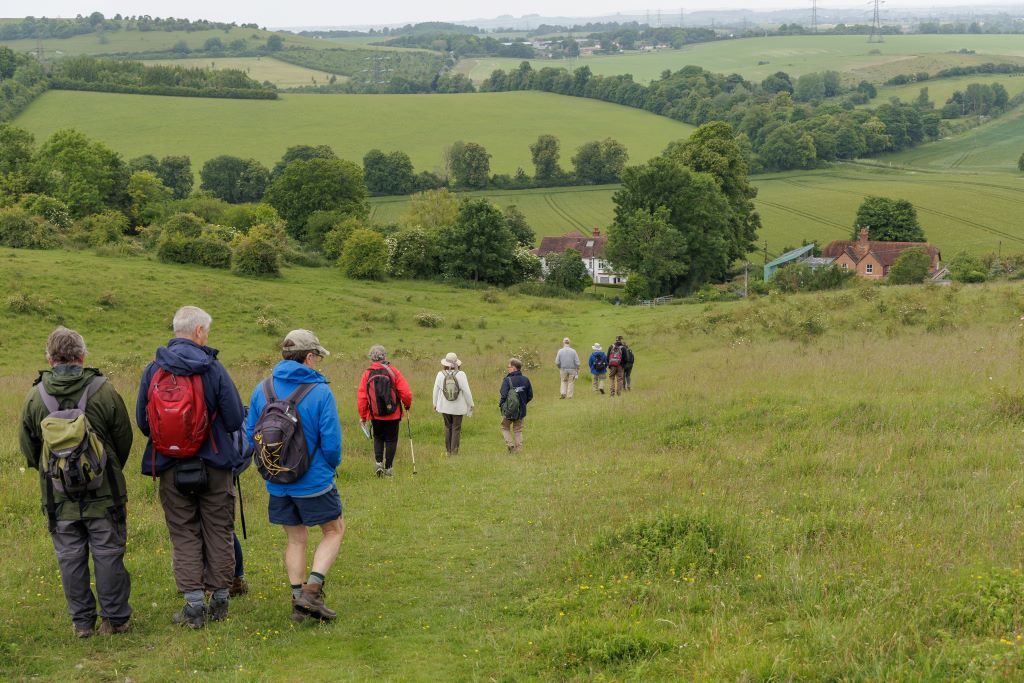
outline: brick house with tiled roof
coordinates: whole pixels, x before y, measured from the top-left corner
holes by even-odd
[[[822,250],[821,257],[834,259],[833,265],[845,269],[852,269],[861,277],[868,279],[881,279],[888,275],[889,270],[898,257],[908,248],[922,248],[931,256],[929,271],[930,276],[938,271],[941,257],[940,249],[926,242],[895,242],[868,240],[868,228],[861,228],[858,240],[837,240],[830,243]]]
[[[582,259],[593,282],[600,284],[620,284],[626,282],[626,277],[612,272],[609,265],[603,258],[604,250],[607,243],[607,237],[602,235],[599,229],[595,228],[590,236],[586,235],[579,230],[575,230],[561,236],[550,236],[542,238],[540,246],[530,252],[540,258],[545,274],[547,270],[547,256],[553,254],[563,254],[569,249],[574,249],[580,253]]]

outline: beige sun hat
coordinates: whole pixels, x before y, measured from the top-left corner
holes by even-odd
[[[600,343],[595,343],[592,345],[592,349],[596,351],[600,351],[602,348]]]
[[[313,332],[303,329],[297,329],[288,333],[281,346],[284,351],[310,351],[316,353],[321,356],[327,356],[331,353],[321,345],[319,340]]]
[[[462,361],[458,359],[457,355],[453,352],[449,352],[441,361],[441,365],[447,368],[457,368],[462,365]]]

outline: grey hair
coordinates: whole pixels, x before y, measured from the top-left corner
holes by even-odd
[[[212,320],[211,316],[203,310],[194,306],[183,306],[177,310],[174,316],[172,326],[176,336],[188,338],[192,335],[196,327],[201,327],[208,333]]]
[[[386,349],[381,345],[374,345],[369,349],[368,356],[369,360],[376,362],[384,362],[386,359]]]
[[[522,370],[522,361],[519,359],[514,357],[509,360],[509,366],[516,368],[516,370]]]
[[[63,326],[58,326],[48,337],[46,345],[46,353],[48,360],[54,364],[62,364],[79,363],[83,361],[87,353],[87,349],[84,339],[78,332]]]

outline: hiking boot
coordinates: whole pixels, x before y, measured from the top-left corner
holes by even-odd
[[[560,397],[560,399],[565,399],[566,397],[566,395],[565,394],[561,394]]]
[[[511,445],[507,445],[507,452],[510,454],[514,452],[515,450],[515,446]]]
[[[210,601],[207,611],[208,617],[211,621],[220,621],[225,620],[228,616],[228,598],[223,598],[219,599],[215,598]]]
[[[377,477],[380,478],[384,476],[384,471],[383,464],[377,461],[375,472]]]
[[[598,390],[602,395],[605,394],[605,390],[602,388]]]
[[[84,639],[94,636],[94,624],[83,624],[73,623],[73,633],[76,638]]]
[[[295,601],[295,608],[309,616],[326,621],[330,621],[336,619],[337,613],[326,606],[324,602],[323,584],[316,583],[308,584],[302,584],[301,594]]]
[[[187,603],[184,607],[173,615],[171,619],[172,623],[194,629],[200,629],[205,626],[206,614],[206,609],[204,604],[192,605]]]
[[[100,635],[115,635],[124,633],[130,630],[130,620],[117,625],[112,624],[108,619],[102,619],[100,627],[98,631]]]
[[[296,623],[299,624],[303,623],[307,617],[307,614],[301,610],[299,608],[296,603],[296,599],[292,597],[292,607],[291,620]]]
[[[249,590],[249,585],[243,577],[234,577],[231,585],[229,588],[229,597],[238,597],[247,594]]]
[[[385,477],[394,477],[392,468],[388,467],[384,472]]]

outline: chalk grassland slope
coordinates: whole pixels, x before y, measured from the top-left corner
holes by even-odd
[[[0,422],[0,539],[6,548],[0,580],[9,608],[0,628],[2,676],[87,681],[116,675],[138,681],[166,680],[185,671],[213,680],[315,679],[347,680],[875,680],[1019,678],[1024,669],[1024,649],[1017,645],[1024,603],[1017,560],[1023,551],[1017,446],[1023,409],[1019,316],[1024,300],[1016,287],[874,289],[718,306],[627,309],[579,301],[538,300],[420,283],[354,284],[329,271],[292,269],[278,282],[257,283],[203,270],[56,252],[14,254],[4,249],[0,261],[8,296],[23,293],[38,310],[16,314],[5,300],[0,321],[18,335],[1,337]],[[268,526],[261,483],[251,470],[243,477],[249,536],[244,542],[251,595],[232,601],[230,620],[197,633],[182,633],[167,618],[181,604],[171,579],[170,550],[154,485],[137,473],[140,442],[129,461],[129,567],[133,574],[134,631],[117,639],[72,639],[33,473],[22,471],[15,439],[18,411],[41,360],[41,342],[58,319],[86,333],[93,356],[132,406],[140,368],[166,336],[171,309],[186,301],[207,307],[215,317],[211,339],[246,396],[275,360],[274,343],[291,326],[311,326],[334,353],[322,366],[340,402],[346,453],[338,481],[349,527],[342,553],[328,580],[328,599],[342,614],[333,626],[291,625],[280,530]],[[394,481],[373,478],[368,443],[357,432],[352,398],[370,341],[387,344],[416,393],[412,414],[419,475],[411,477],[404,434]],[[559,401],[551,356],[565,333],[582,349],[621,331],[638,352],[632,393],[614,401],[582,387],[574,401]],[[441,455],[441,422],[424,401],[444,351],[463,357],[478,405],[456,459]],[[506,357],[524,347],[539,354],[523,454],[507,456],[497,433],[496,391]],[[441,328],[417,328],[411,317],[426,309],[446,317]],[[279,318],[278,334],[264,334],[255,322],[258,316]]]
[[[903,68],[899,62],[924,54],[944,53],[961,49],[972,49],[988,58],[983,61],[998,61],[997,56],[1024,57],[1024,48],[1019,36],[1001,35],[907,35],[888,37],[883,44],[867,44],[865,36],[777,36],[703,43],[681,49],[605,56],[601,55],[573,60],[531,60],[535,70],[547,66],[573,68],[586,65],[596,74],[613,75],[629,73],[639,82],[645,83],[656,78],[666,69],[677,70],[687,65],[697,65],[716,73],[738,73],[750,80],[759,81],[778,71],[784,71],[792,76],[824,70],[855,71],[870,80],[883,80],[896,74],[928,70],[920,68]],[[523,60],[503,58],[461,60],[457,69],[480,82],[496,68],[508,70],[516,68]],[[958,56],[941,55],[942,69],[964,60]]]
[[[201,50],[208,39],[217,37],[225,44],[238,40],[245,40],[251,49],[265,46],[267,38],[275,32],[248,28],[234,28],[227,31],[217,30],[187,32],[183,31],[126,31],[106,32],[102,38],[96,34],[87,34],[61,39],[45,39],[41,41],[47,57],[73,55],[90,55],[169,51],[175,44],[184,41],[191,50]],[[285,46],[296,46],[317,48],[333,46],[320,41],[295,35],[282,34],[285,40]],[[37,48],[37,41],[33,39],[20,39],[4,43],[12,49],[23,52],[31,52]]]
[[[205,57],[199,58],[156,60],[147,60],[143,63],[199,68],[218,69],[240,69],[252,78],[262,83],[268,81],[280,88],[286,88],[328,84],[332,74],[323,71],[315,70],[274,59],[270,57],[221,58]],[[336,81],[346,81],[346,76],[335,76]]]
[[[946,259],[963,250],[979,254],[1003,249],[1004,253],[1024,253],[1024,230],[1018,218],[1024,207],[1024,182],[1012,175],[982,176],[964,173],[919,173],[845,164],[819,171],[754,176],[752,181],[759,191],[755,204],[763,222],[758,249],[767,241],[770,254],[778,255],[785,246],[797,247],[806,239],[823,244],[834,239],[849,239],[856,210],[867,194],[907,199],[914,204],[927,237],[941,248]],[[575,229],[587,232],[598,226],[603,230],[614,219],[612,198],[616,186],[561,188],[507,192],[472,193],[487,197],[500,206],[515,204],[523,211],[538,236],[560,235]],[[386,198],[373,199],[373,219],[382,223],[396,222],[405,210],[407,198]]]
[[[692,126],[626,107],[586,99],[531,92],[455,95],[284,95],[266,107],[254,102],[53,91],[35,100],[14,123],[33,132],[40,141],[58,129],[72,127],[103,141],[128,158],[146,153],[189,155],[197,171],[207,159],[223,154],[252,157],[272,166],[289,146],[300,144],[329,144],[341,157],[359,161],[370,148],[406,151],[417,170],[432,170],[439,165],[443,149],[457,140],[480,143],[490,152],[492,173],[514,173],[518,166],[532,172],[529,146],[542,134],[553,134],[560,138],[565,165],[581,143],[613,136],[627,146],[632,159],[646,159],[661,152],[670,141],[688,136]]]
[[[928,97],[939,110],[957,90],[964,91],[970,83],[981,83],[990,85],[996,83],[1003,85],[1011,98],[1024,92],[1024,75],[1005,75],[997,76],[981,74],[956,78],[928,80],[899,86],[883,86],[878,89],[878,97],[865,107],[875,107],[879,103],[884,103],[895,97],[905,102],[912,102],[916,100],[922,87],[928,88]]]
[[[1017,162],[1024,149],[1024,111],[1018,110],[995,121],[952,138],[937,141],[903,152],[881,157],[880,162],[932,170],[948,169],[967,172],[1012,173],[1018,179]]]

